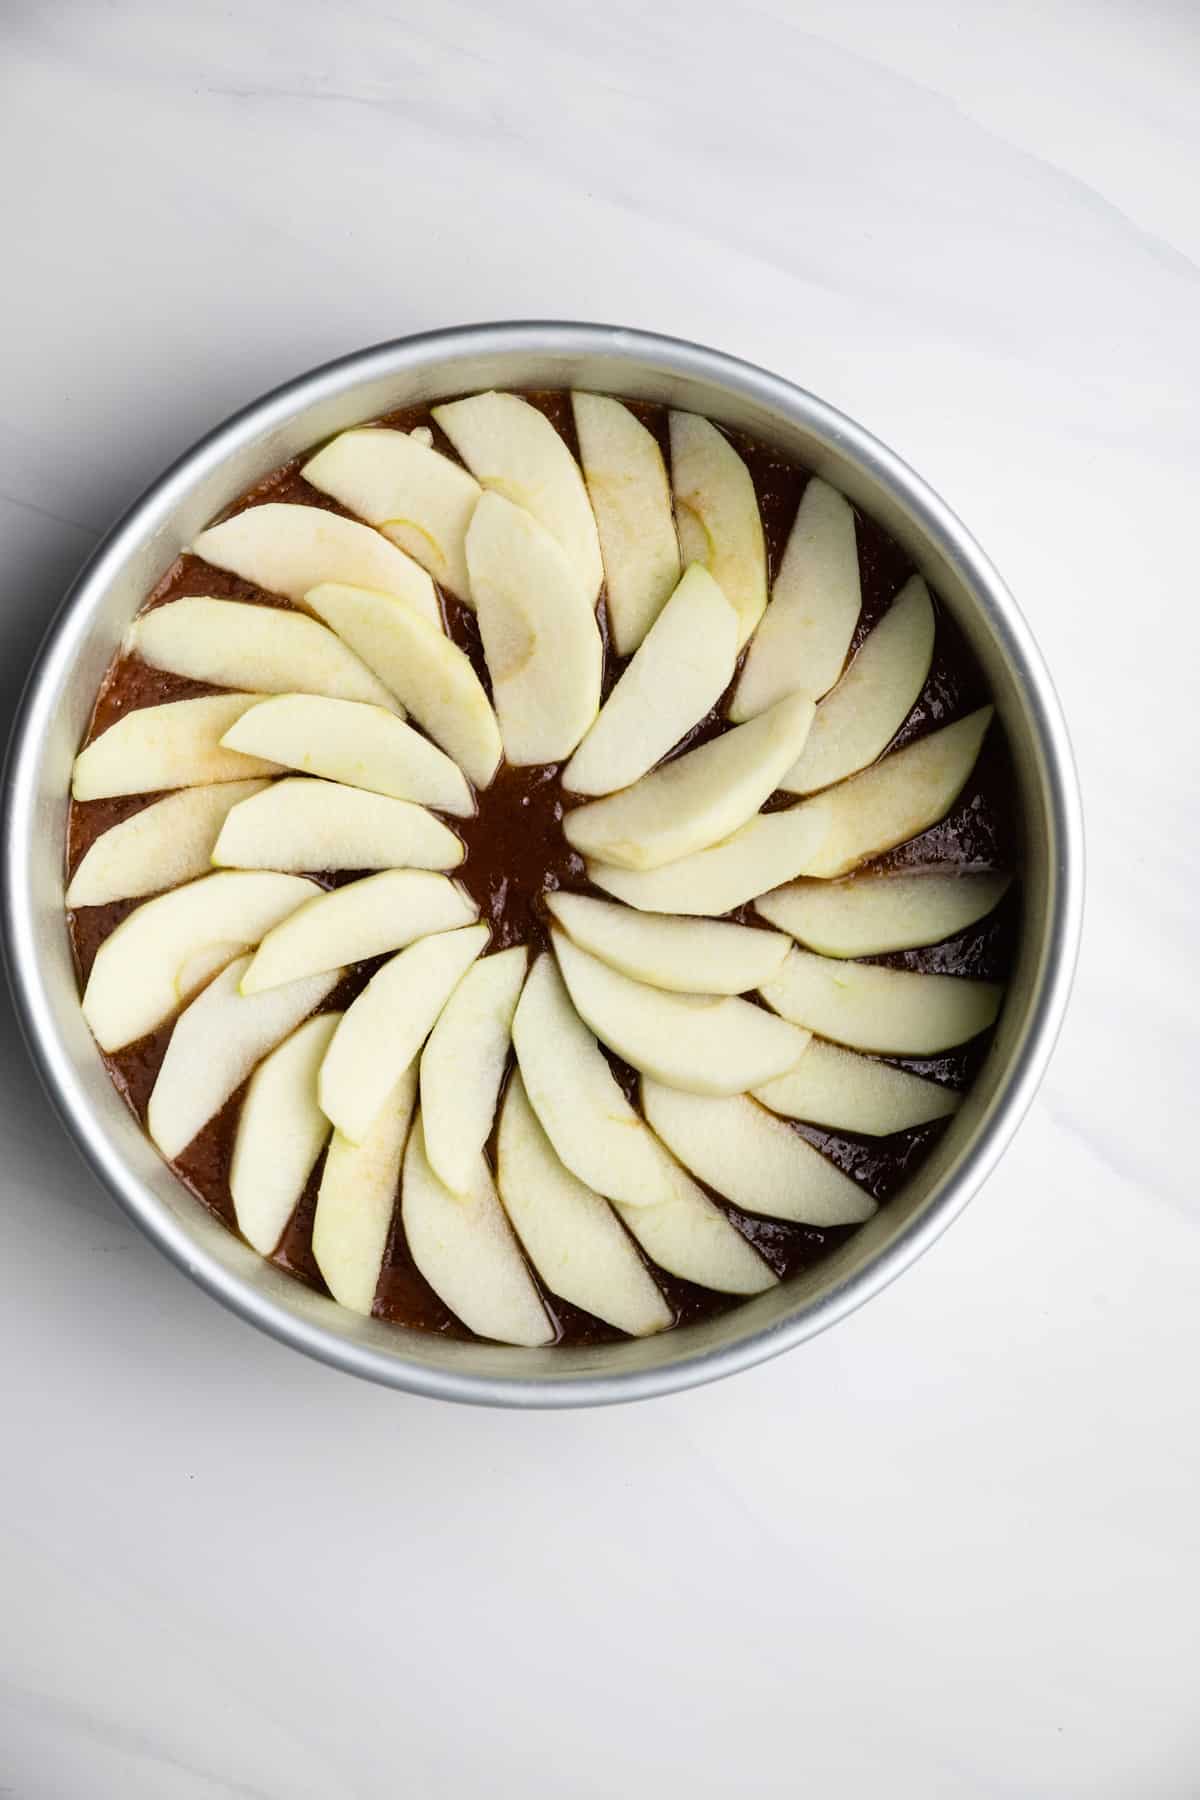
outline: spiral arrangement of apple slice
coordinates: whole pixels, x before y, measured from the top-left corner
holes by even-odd
[[[161,795],[96,838],[71,878],[68,908],[138,900],[94,956],[82,1007],[99,1046],[110,1054],[175,1021],[150,1099],[146,1126],[164,1156],[174,1160],[244,1083],[229,1182],[242,1234],[269,1256],[320,1163],[312,1252],[335,1301],[370,1313],[391,1232],[402,1229],[416,1267],[460,1321],[479,1336],[531,1347],[555,1340],[546,1294],[637,1336],[672,1324],[655,1269],[730,1295],[755,1295],[778,1277],[722,1206],[819,1227],[862,1224],[875,1202],[789,1122],[881,1137],[950,1115],[961,1094],[883,1060],[958,1047],[993,1024],[1003,996],[998,985],[855,960],[941,942],[986,917],[1005,893],[1006,873],[872,869],[873,860],[944,819],[970,776],[992,716],[985,707],[888,750],[925,685],[934,648],[935,605],[914,576],[851,656],[860,607],[855,514],[823,480],[809,480],[773,586],[754,483],[733,442],[707,418],[671,414],[668,464],[657,438],[623,402],[582,392],[572,397],[580,460],[541,410],[517,394],[483,393],[432,409],[452,455],[426,431],[346,430],[304,465],[304,478],[347,510],[274,502],[252,505],[199,534],[193,555],[261,590],[262,602],[190,595],[139,615],[124,648],[146,664],[221,691],[128,711],[78,754],[74,798]],[[455,875],[466,853],[455,823],[484,807],[500,765],[561,765],[566,840],[586,861],[589,891],[544,894],[548,945],[490,949],[488,927]],[[446,631],[442,595],[476,613],[487,680]],[[611,642],[625,664],[604,703],[600,592]],[[331,999],[348,969],[383,958],[347,1004]],[[612,1057],[635,1072],[638,1106],[615,1076]],[[688,747],[696,727],[723,705],[723,725]]]

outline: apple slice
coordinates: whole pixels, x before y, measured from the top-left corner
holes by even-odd
[[[609,397],[575,391],[572,404],[585,481],[598,528],[603,561],[608,622],[617,655],[624,657],[635,652],[679,581],[681,564],[667,471],[656,439],[625,405]]]
[[[345,1014],[322,1065],[319,1088],[321,1106],[336,1127],[353,1142],[363,1142],[391,1088],[416,1057],[457,983],[488,942],[489,927],[481,923],[427,936],[392,957],[359,994]]]
[[[862,607],[854,514],[845,497],[815,476],[806,486],[772,590],[771,600],[748,652],[730,708],[730,717],[738,721],[753,717],[787,693],[797,691],[818,699],[838,682]]]
[[[472,603],[464,546],[466,530],[482,489],[471,474],[452,459],[433,450],[415,436],[383,427],[344,431],[303,467],[303,478],[362,517],[428,571],[436,581],[467,604]]]
[[[527,1095],[558,1156],[575,1176],[609,1199],[620,1200],[632,1209],[662,1202],[679,1195],[686,1184],[681,1170],[628,1102],[597,1043],[574,1010],[552,955],[543,954],[534,964],[521,995],[513,1022],[513,1040]]]
[[[297,876],[256,871],[214,874],[161,894],[137,907],[101,944],[91,969],[82,1002],[82,1011],[101,1049],[110,1053],[138,1039],[166,1021],[202,982],[243,951],[258,943],[264,934],[303,901],[320,891],[313,882]]]
[[[662,1139],[698,1179],[745,1211],[820,1227],[862,1223],[877,1211],[874,1199],[778,1117],[744,1094],[717,1098],[686,1093],[642,1077],[641,1090],[644,1114]]]
[[[941,872],[931,869],[910,874],[857,875],[837,881],[801,880],[762,896],[754,903],[759,914],[809,948],[831,957],[858,957],[935,944],[958,934],[993,911],[1012,881],[1008,874]]]
[[[100,905],[164,891],[211,871],[213,847],[230,808],[266,787],[265,780],[222,783],[180,790],[150,805],[100,835],[85,853],[68,887],[64,901],[68,908]]]
[[[932,658],[935,625],[933,609],[925,583],[915,575],[903,588],[883,618],[869,634],[839,682],[817,708],[813,726],[799,759],[780,784],[787,790],[803,794],[814,792],[864,768],[882,754],[909,714],[924,686]]]
[[[970,776],[994,711],[990,704],[898,751],[804,805],[822,808],[828,827],[818,852],[792,873],[829,878],[847,874],[852,868],[923,832],[945,816]]]
[[[559,1159],[530,1104],[519,1071],[513,1071],[501,1109],[497,1149],[497,1182],[502,1202],[527,1256],[549,1291],[632,1336],[647,1336],[671,1326],[672,1312],[609,1203],[570,1173]]]
[[[229,811],[212,855],[218,867],[267,868],[297,871],[365,870],[404,867],[441,869],[454,868],[464,859],[464,846],[455,833],[422,806],[355,788],[303,777],[287,777]]]
[[[312,1247],[315,1261],[334,1299],[341,1305],[367,1317],[371,1313],[397,1201],[404,1152],[416,1102],[417,1080],[415,1067],[406,1068],[387,1095],[361,1146],[334,1131],[323,1170],[312,1229]]]
[[[459,767],[427,738],[377,706],[305,694],[289,694],[268,699],[244,712],[222,741],[225,747],[269,758],[275,764],[398,799],[411,801],[457,816],[470,816],[477,810],[471,788]]]
[[[562,548],[585,601],[594,604],[604,575],[596,524],[580,470],[562,437],[540,411],[515,393],[488,392],[432,408],[434,418],[482,486],[502,496],[534,517]],[[473,568],[470,575],[473,591],[476,578]]]
[[[779,975],[759,989],[765,1001],[783,1018],[847,1047],[886,1054],[923,1056],[933,1054],[969,1040],[994,1023],[1004,993],[1002,984],[835,960],[796,948],[791,952]]]
[[[690,567],[659,614],[563,773],[563,785],[570,791],[592,795],[610,794],[644,776],[714,707],[731,679],[736,658],[737,616],[707,571],[697,564]]]
[[[379,679],[325,626],[302,614],[277,607],[191,595],[158,607],[134,620],[126,645],[151,666],[213,685],[265,693],[301,692],[369,703],[397,713],[398,703]]]
[[[591,597],[580,591],[576,574],[558,543],[530,514],[493,491],[481,498],[467,534],[466,551],[482,639],[507,759],[518,766],[557,762],[568,756],[595,720],[599,707],[604,652]]]
[[[309,591],[325,583],[342,583],[390,594],[405,601],[434,628],[441,630],[441,614],[434,585],[426,571],[372,528],[322,508],[286,503],[269,503],[249,508],[201,533],[191,546],[192,552],[213,566],[231,572],[266,591],[282,595],[297,603],[305,603]]]
[[[120,718],[77,755],[73,768],[72,795],[78,801],[224,782],[234,782],[277,773],[277,765],[256,756],[247,756],[222,747],[221,738],[246,710],[258,703],[262,695],[237,692],[171,702],[137,709]]]
[[[739,616],[738,649],[751,637],[767,605],[767,565],[765,539],[754,485],[746,465],[726,437],[708,420],[696,414],[673,411],[670,415],[670,448],[679,540],[683,563],[703,563]]]
[[[151,1093],[146,1119],[148,1132],[166,1159],[176,1158],[250,1075],[257,1063],[319,1005],[340,978],[343,970],[309,977],[269,993],[243,997],[238,986],[249,964],[248,956],[235,959],[188,1005],[176,1023]]]
[[[455,1195],[439,1179],[428,1160],[421,1118],[418,1113],[405,1155],[401,1199],[401,1214],[409,1250],[420,1273],[452,1312],[478,1336],[526,1348],[552,1344],[557,1334],[525,1262],[482,1155],[477,1157],[469,1192]]]
[[[580,853],[620,867],[646,871],[685,858],[726,839],[749,820],[774,790],[802,747],[814,716],[814,704],[804,696],[789,696],[762,715],[664,764],[622,792],[578,806],[565,817],[563,829],[568,840]]]
[[[482,1153],[492,1130],[498,1097],[508,1059],[513,1017],[528,965],[528,953],[523,945],[478,960],[466,973],[446,1003],[421,1056],[420,1088],[427,1157],[440,1181],[455,1194],[466,1194],[471,1188]]]
[[[259,1064],[250,1080],[240,1112],[230,1167],[230,1188],[239,1230],[249,1243],[265,1257],[274,1252],[332,1129],[317,1103],[318,1069],[340,1015],[329,1011],[303,1022]]]
[[[492,706],[466,654],[412,607],[383,593],[329,582],[308,592],[306,602],[400,698],[413,717],[478,787],[487,787],[496,772],[502,753],[500,732]]]
[[[776,1285],[778,1278],[760,1255],[729,1220],[723,1211],[694,1183],[684,1177],[682,1190],[676,1197],[652,1206],[630,1207],[615,1203],[618,1214],[650,1260],[671,1274],[711,1290],[747,1296],[761,1293]]]
[[[676,992],[727,995],[746,993],[777,974],[791,945],[784,934],[738,925],[666,915],[639,914],[623,906],[576,894],[554,893],[544,896],[547,909],[579,947],[634,980]]]
[[[805,1051],[808,1034],[786,1026],[759,1007],[741,999],[710,994],[673,993],[635,981],[579,949],[564,933],[555,929],[552,935],[554,951],[576,1010],[601,1041],[632,1066],[669,1085],[707,1094],[740,1093],[790,1069]]]
[[[754,1090],[754,1097],[773,1112],[819,1126],[874,1136],[884,1136],[952,1115],[960,1106],[962,1094],[871,1057],[857,1054],[815,1038],[797,1065],[783,1076]]]
[[[759,814],[723,842],[666,866],[648,871],[630,871],[593,859],[586,866],[592,883],[637,910],[716,917],[731,911],[794,876],[812,860],[828,829],[821,799],[769,814]]]
[[[390,868],[337,889],[317,894],[265,935],[243,981],[243,993],[262,991],[328,968],[356,963],[403,948],[425,936],[473,923],[477,910],[459,887],[443,875],[412,869]]]

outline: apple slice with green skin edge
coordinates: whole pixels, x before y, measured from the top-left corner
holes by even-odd
[[[551,932],[554,952],[575,1009],[598,1038],[633,1067],[669,1085],[704,1094],[738,1094],[791,1068],[807,1048],[808,1036],[774,1018],[757,1005],[725,995],[673,993],[635,981],[579,949],[561,930]]]
[[[562,437],[544,415],[519,395],[492,391],[434,407],[433,416],[477,480],[486,488],[532,515],[561,547],[584,599],[594,605],[604,577],[596,524],[580,469]],[[477,606],[479,600],[468,535],[468,566]]]
[[[844,1130],[871,1136],[885,1136],[953,1115],[961,1105],[962,1094],[880,1061],[815,1038],[795,1068],[777,1079],[754,1090],[754,1097],[775,1113],[834,1130]]]
[[[583,804],[566,815],[563,828],[568,841],[582,854],[619,867],[648,871],[693,855],[726,839],[750,820],[778,785],[780,777],[793,763],[813,721],[814,704],[804,696],[789,696],[758,717],[670,761],[617,794]]]
[[[230,693],[164,703],[135,710],[120,718],[77,754],[73,769],[72,796],[78,802],[163,790],[239,781],[279,773],[277,764],[222,747],[222,737],[246,711],[264,698],[258,693]]]
[[[187,596],[148,611],[133,622],[126,646],[153,667],[203,682],[234,689],[270,694],[302,692],[368,703],[398,714],[400,705],[380,680],[326,626],[303,614],[276,607],[202,596]]]
[[[306,594],[307,603],[399,697],[411,715],[477,787],[486,787],[493,778],[503,753],[500,732],[493,708],[466,654],[403,600],[362,588],[329,582]]]
[[[749,992],[777,974],[791,946],[787,935],[731,923],[689,919],[674,915],[638,914],[627,907],[572,893],[547,893],[544,904],[578,947],[634,980],[673,992],[730,995]]]
[[[267,781],[260,779],[183,789],[152,803],[100,835],[87,850],[68,886],[64,904],[73,909],[159,893],[211,872],[213,848],[225,818],[234,805],[263,790]]]
[[[598,528],[603,561],[608,622],[617,656],[626,657],[636,651],[680,579],[681,561],[666,467],[656,439],[624,404],[609,397],[575,391],[572,405],[585,481]]]
[[[433,743],[398,718],[376,706],[307,694],[289,694],[266,699],[243,714],[221,742],[228,748],[270,758],[273,764],[398,799],[411,801],[456,816],[470,816],[477,810],[472,790],[460,768]]]
[[[641,1090],[644,1114],[664,1142],[696,1177],[744,1211],[818,1227],[861,1224],[878,1209],[868,1193],[765,1107],[745,1094],[716,1098],[680,1092],[642,1077]]]
[[[82,1001],[82,1011],[101,1049],[109,1053],[137,1040],[165,1022],[202,983],[241,952],[255,946],[267,932],[305,900],[320,892],[316,883],[295,875],[242,871],[210,875],[147,900],[126,917],[102,943],[93,962]]]
[[[821,798],[781,811],[758,815],[721,843],[658,869],[633,872],[590,858],[586,870],[593,884],[639,911],[718,918],[797,875],[813,857],[828,831]]]
[[[962,1044],[989,1027],[997,1017],[1004,992],[1003,985],[953,976],[921,973],[827,958],[795,947],[778,975],[759,990],[765,1000],[780,1017],[848,1048],[883,1054],[925,1056]]]
[[[303,466],[303,478],[359,515],[423,567],[441,586],[470,606],[472,601],[464,547],[465,534],[482,489],[467,470],[414,435],[385,428],[362,428],[343,432]]]
[[[510,764],[525,766],[556,762],[567,758],[596,719],[599,708],[603,665],[603,647],[592,601],[581,592],[576,574],[556,540],[528,513],[496,493],[486,493],[480,501],[467,534],[466,549],[480,630],[505,752]]]
[[[370,981],[346,1011],[323,1062],[318,1086],[322,1109],[341,1133],[355,1143],[365,1140],[384,1101],[403,1071],[414,1061],[456,985],[489,941],[489,927],[483,923],[427,936],[394,955]]]
[[[332,967],[352,964],[404,948],[423,937],[473,923],[478,910],[458,886],[443,875],[419,870],[391,868],[313,897],[264,936],[241,985],[244,993],[263,991]]]
[[[519,1070],[512,1072],[501,1108],[497,1147],[497,1183],[501,1199],[527,1257],[550,1292],[629,1335],[640,1338],[668,1328],[673,1322],[672,1312],[609,1203],[570,1172],[556,1154],[528,1100]]]
[[[230,1167],[230,1187],[238,1228],[253,1248],[268,1258],[275,1250],[332,1129],[317,1103],[317,1079],[320,1063],[341,1015],[332,1011],[308,1019],[263,1059],[250,1079],[239,1116]]]
[[[587,795],[606,795],[626,787],[648,773],[715,705],[731,680],[736,658],[737,616],[711,577],[700,565],[692,565],[667,601],[562,774],[564,788]]]
[[[192,552],[211,565],[233,573],[268,592],[280,594],[300,605],[311,590],[325,583],[342,583],[385,593],[403,600],[434,629],[441,630],[441,614],[434,585],[426,571],[373,528],[323,508],[285,503],[268,503],[247,509],[201,533],[191,546]]]
[[[883,618],[868,635],[839,682],[818,706],[812,728],[799,759],[780,784],[787,791],[810,794],[861,770],[881,755],[903,724],[920,695],[931,665],[935,627],[933,608],[924,581],[914,576],[902,589]]]
[[[632,1207],[613,1202],[617,1213],[652,1263],[670,1273],[707,1289],[749,1297],[766,1291],[778,1283],[778,1276],[707,1195],[681,1171],[682,1189],[676,1197],[652,1206]]]
[[[168,1161],[180,1155],[255,1069],[256,1065],[323,1001],[345,971],[337,970],[293,983],[266,994],[243,996],[238,989],[250,958],[235,958],[187,1007],[176,1022],[150,1096],[145,1123],[150,1136]]]
[[[405,1069],[387,1095],[363,1143],[355,1144],[334,1130],[322,1172],[311,1237],[314,1259],[336,1303],[366,1317],[371,1313],[398,1197],[403,1158],[416,1102],[417,1078],[415,1066]]]
[[[625,1097],[597,1043],[573,1007],[552,954],[544,953],[534,964],[522,992],[513,1023],[513,1042],[528,1097],[559,1158],[577,1178],[609,1199],[621,1201],[633,1209],[670,1200],[681,1193],[684,1175]]]
[[[446,869],[458,867],[465,855],[463,843],[450,828],[421,806],[365,790],[307,777],[287,777],[229,811],[213,852],[214,865],[226,868],[264,868],[298,872],[403,868]]]
[[[465,974],[445,1006],[426,1043],[420,1062],[420,1089],[427,1158],[441,1182],[455,1194],[468,1193],[494,1123],[497,1101],[508,1060],[513,1016],[528,967],[528,951],[522,945],[480,959]]]
[[[864,874],[834,881],[804,879],[762,895],[755,901],[756,912],[805,946],[826,956],[848,958],[880,954],[940,943],[971,926],[991,913],[1011,884],[1009,874],[940,872],[932,869],[909,874]]]
[[[684,564],[703,563],[739,616],[738,650],[742,648],[754,632],[767,604],[767,563],[765,539],[755,489],[749,470],[728,439],[709,420],[691,413],[671,411],[669,421],[672,475],[679,541]]]
[[[482,1155],[478,1156],[469,1192],[456,1196],[441,1182],[428,1161],[421,1117],[418,1113],[405,1154],[401,1194],[401,1214],[409,1250],[417,1269],[450,1310],[477,1336],[525,1348],[551,1344],[557,1335],[525,1262]]]

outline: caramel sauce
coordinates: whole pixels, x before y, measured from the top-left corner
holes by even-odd
[[[446,820],[465,842],[466,858],[456,874],[491,928],[493,951],[524,942],[534,955],[549,942],[541,894],[559,888],[598,894],[561,830],[563,815],[578,800],[563,790],[558,765],[522,769],[503,765],[472,818]],[[870,872],[936,866],[964,871],[1017,868],[1018,842],[1014,776],[1000,730],[993,726],[972,776],[945,820],[875,861]],[[896,1194],[947,1128],[944,1120],[878,1139],[790,1122],[792,1128],[884,1205]],[[892,744],[897,749],[987,701],[987,686],[961,635],[934,597],[937,619],[932,666],[922,692]],[[942,944],[863,960],[920,971],[1002,980],[1012,967],[1020,918],[1016,883],[994,914]],[[472,1336],[431,1289],[411,1260],[397,1207],[375,1299],[375,1315],[401,1325],[463,1338]],[[243,1090],[233,1096],[172,1166],[187,1188],[233,1231],[236,1227],[228,1174]],[[809,473],[756,441],[730,433],[752,474],[763,519],[771,577],[777,570]],[[815,1228],[750,1214],[714,1193],[712,1198],[783,1279],[817,1263],[851,1235],[855,1227]],[[134,655],[117,656],[101,687],[86,743],[132,709],[218,691],[148,667]],[[913,570],[903,551],[868,517],[855,512],[863,605],[852,648],[857,649]],[[146,601],[146,609],[197,593],[288,608],[291,602],[184,554]],[[142,1122],[174,1020],[105,1060],[115,1085]],[[312,1254],[311,1230],[324,1160],[322,1154],[272,1257],[278,1266],[321,1292],[326,1290]],[[100,834],[162,796],[143,795],[71,804],[66,849],[68,876]],[[961,1091],[970,1085],[987,1054],[991,1032],[934,1058],[887,1058],[897,1066]],[[267,502],[300,503],[354,516],[303,480],[299,459],[270,474],[228,509],[228,515]],[[99,946],[140,899],[75,910],[67,916],[81,986]],[[710,1318],[741,1303],[652,1269],[678,1324]],[[622,1335],[583,1311],[547,1293],[538,1282],[562,1344],[614,1341]],[[446,627],[491,692],[477,624],[469,608],[442,594]],[[355,966],[318,1010],[344,1009],[386,959]],[[568,395],[526,394],[577,451]],[[423,405],[387,415],[379,422],[402,430],[429,425],[439,451],[456,454]],[[727,730],[723,699],[672,751],[672,757]],[[633,401],[631,408],[667,451],[667,416],[663,407]],[[606,647],[604,693],[608,694],[626,665],[610,651],[603,597],[597,612]],[[606,1051],[617,1080],[636,1104],[636,1072]],[[358,872],[311,872],[327,887],[355,879]],[[747,906],[728,916],[750,926],[765,923]],[[767,804],[791,804],[794,797],[780,794]]]

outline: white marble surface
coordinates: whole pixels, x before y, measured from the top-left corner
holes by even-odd
[[[924,1262],[858,1315],[806,1349],[709,1391],[607,1413],[521,1417],[448,1409],[355,1384],[256,1336],[173,1273],[126,1224],[66,1146],[6,1022],[1,1099],[3,1462],[0,1495],[0,1792],[27,1800],[360,1800],[646,1796],[1183,1797],[1199,1792],[1200,1240],[1187,1140],[1196,1113],[1196,773],[1200,22],[1189,0],[1020,0],[971,8],[940,0],[760,0],[760,5],[360,0],[354,6],[13,0],[0,11],[6,371],[0,397],[1,682],[7,711],[44,620],[96,536],[162,464],[247,397],[334,353],[431,324],[527,314],[627,321],[715,343],[788,374],[859,416],[925,472],[976,530],[1019,594],[1060,683],[1082,766],[1090,836],[1090,914],[1074,1009],[1049,1080],[1000,1173]]]

